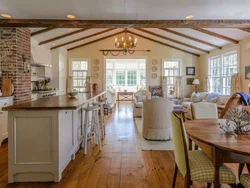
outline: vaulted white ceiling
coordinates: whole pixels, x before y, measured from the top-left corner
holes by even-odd
[[[202,40],[221,47],[230,43],[230,42],[192,29],[186,28],[171,28],[170,30],[198,39]],[[145,28],[144,30],[152,32],[162,36],[170,38],[175,40],[207,51],[211,51],[215,49],[214,47],[183,37],[178,35],[155,28]],[[49,49],[56,46],[75,40],[103,31],[108,30],[106,27],[105,29],[99,28],[94,28],[69,36],[44,44],[45,47]],[[250,33],[244,31],[239,29],[221,28],[212,28],[214,29],[209,28],[205,28],[205,29],[239,41],[244,39],[250,37]],[[144,32],[139,30],[131,28],[127,30],[138,34],[167,44],[199,55],[204,53],[204,52],[173,42]],[[73,29],[59,28],[31,37],[38,41],[38,43],[45,41],[52,38],[79,30],[75,28]],[[68,49],[87,43],[124,30],[125,29],[118,28],[92,37],[69,44],[63,46]],[[41,30],[45,28],[31,28],[31,33]],[[115,36],[112,37],[115,38]]]
[[[194,15],[196,19],[250,19],[250,13],[249,9],[250,5],[250,0],[0,0],[0,14],[4,13],[9,14],[16,19],[67,19],[66,14],[71,14],[75,15],[77,19],[86,20],[153,20],[162,19],[167,20],[184,19],[188,15]]]

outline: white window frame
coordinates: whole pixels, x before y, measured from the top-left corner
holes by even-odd
[[[145,60],[145,74],[146,80],[145,85],[146,89],[148,86],[147,71],[148,57],[146,56],[128,56],[124,57],[120,56],[115,57],[113,56],[104,56],[103,59],[104,64],[104,68],[102,69],[104,69],[103,80],[103,85],[105,89],[107,89],[106,76],[106,66],[107,60],[112,59],[141,59]],[[113,81],[114,83],[114,80]]]
[[[132,58],[127,57],[129,58],[106,58],[109,59],[119,59],[117,60],[122,59],[141,59],[145,60],[145,69],[140,69],[139,64],[140,66],[140,62],[137,63],[137,68],[127,68],[127,67],[124,69],[115,69],[115,64],[116,64],[114,61],[113,65],[113,69],[107,69],[106,66],[107,62],[106,60],[105,67],[105,85],[107,88],[106,81],[106,70],[111,70],[113,71],[112,76],[113,80],[112,78],[114,84],[116,84],[116,71],[121,71],[125,70],[125,86],[118,86],[114,85],[115,88],[121,87],[119,88],[125,88],[129,90],[130,90],[136,87],[136,85],[140,85],[140,72],[141,70],[145,70],[145,78],[146,76],[146,65],[147,63],[145,58],[138,58],[130,57]],[[136,70],[137,76],[136,74],[137,79],[136,84],[135,86],[128,86],[127,83],[128,71],[130,71],[131,70]],[[132,62],[128,62],[127,64],[131,63],[132,64],[134,63]],[[147,87],[146,83],[145,86],[146,87]]]
[[[73,76],[72,63],[74,61],[87,61],[87,70],[85,71],[81,71],[83,72],[87,72],[87,76],[91,75],[90,74],[90,66],[89,68],[90,62],[89,64],[90,60],[89,58],[69,58],[69,68],[68,72],[69,70],[68,74],[69,76]]]
[[[182,59],[178,58],[174,58],[176,59],[162,59],[162,76],[167,76],[165,74],[165,70],[172,70],[168,68],[164,68],[164,62],[167,61],[171,62],[172,61],[178,61],[178,67],[179,71],[178,69],[178,75],[176,76],[169,76],[172,77],[176,77],[181,76],[181,69]],[[173,86],[171,85],[173,84],[169,85],[167,86]]]
[[[239,65],[240,59],[239,48],[237,47],[235,48],[231,48],[225,51],[223,51],[220,53],[218,53],[208,56],[207,61],[207,74],[209,79],[211,78],[210,71],[211,67],[210,62],[211,59],[214,59],[219,57],[220,59],[221,66],[220,67],[220,74],[223,74],[216,78],[220,78],[220,94],[224,96],[230,96],[223,93],[223,88],[226,88],[223,85],[223,78],[228,77],[228,76],[223,75],[224,58],[226,56],[230,55],[237,54],[237,63],[236,68],[237,66],[237,71],[235,72],[239,72]],[[212,92],[212,84],[210,84],[210,86],[209,91]]]

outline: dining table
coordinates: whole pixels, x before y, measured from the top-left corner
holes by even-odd
[[[195,120],[191,120],[184,123],[187,136],[188,136],[190,148],[188,149],[192,149],[191,148],[192,141],[207,154],[211,160],[214,166],[214,187],[217,188],[221,187],[220,181],[219,170],[223,163],[233,163],[250,164],[250,132],[244,134],[235,136],[235,135],[225,133],[222,129],[219,128],[218,122],[224,121],[219,119],[197,119]]]

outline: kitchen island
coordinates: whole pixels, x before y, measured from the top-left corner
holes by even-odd
[[[74,159],[76,153],[79,148],[82,141],[82,127],[81,129],[83,115],[82,114],[82,108],[96,101],[101,96],[105,94],[105,92],[97,92],[93,93],[79,93],[74,99],[66,95],[61,95],[48,98],[39,99],[31,102],[9,106],[2,109],[8,112],[8,134],[9,138],[8,149],[8,183],[19,182],[33,182],[50,181],[59,182],[61,179],[61,174],[70,161]]]

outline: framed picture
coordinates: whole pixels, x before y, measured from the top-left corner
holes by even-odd
[[[195,75],[195,67],[186,67],[186,75]]]
[[[187,78],[187,85],[192,85],[194,78]]]
[[[246,66],[245,69],[245,78],[246,80],[250,80],[250,66]]]

